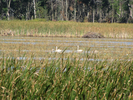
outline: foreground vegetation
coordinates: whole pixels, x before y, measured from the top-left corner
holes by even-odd
[[[80,58],[76,59],[78,58],[70,59],[68,56],[67,60],[63,58],[61,53],[60,58],[61,59],[55,60],[51,60],[35,61],[32,56],[30,60],[19,60],[16,58],[11,57],[7,58],[4,57],[0,59],[0,99],[55,99],[65,99],[72,100],[77,99],[75,100],[102,99],[108,100],[115,99],[129,99],[129,100],[133,99],[133,61],[122,60],[122,61],[118,60],[108,61],[90,61],[86,59],[87,60],[80,61]]]
[[[86,23],[68,22],[61,21],[57,22],[47,22],[44,20],[38,19],[40,20],[24,21],[16,21],[18,20],[10,21],[0,21],[0,33],[1,35],[24,36],[55,36],[72,37],[80,37],[87,33],[88,32],[92,32],[101,33],[104,37],[111,38],[133,38],[133,33],[132,35],[133,29],[133,24],[121,24],[115,23],[111,24],[107,23]]]

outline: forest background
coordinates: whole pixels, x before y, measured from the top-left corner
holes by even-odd
[[[86,22],[100,22],[98,23],[104,22],[115,23],[113,22],[124,23],[133,23],[133,0],[0,0],[0,20],[11,20],[15,19],[24,20],[30,20],[38,18],[41,19],[43,18],[44,19],[47,21],[67,21]]]

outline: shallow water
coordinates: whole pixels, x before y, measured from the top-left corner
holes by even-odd
[[[69,38],[56,38],[55,36],[54,40],[53,38],[41,37],[43,38],[38,37],[34,38],[36,37],[29,37],[31,38],[25,37],[12,37],[12,39],[9,39],[9,37],[0,37],[0,43],[5,43],[20,44],[28,44],[26,45],[31,44],[35,45],[38,44],[44,44],[41,42],[45,42],[45,41],[50,43],[53,44],[56,42],[59,43],[63,43],[71,45],[74,43],[83,43],[80,45],[87,45],[84,43],[94,43],[94,42],[100,45],[110,44],[121,45],[132,45],[133,47],[133,39],[108,39],[110,38],[104,39],[106,38],[102,39],[97,39],[93,38],[95,39],[90,39],[76,38],[72,38],[72,40],[70,40],[70,37],[68,41],[67,39]],[[52,38],[53,40],[51,40]],[[24,39],[25,38],[27,39]],[[30,42],[27,42],[28,41]]]
[[[93,38],[95,39],[77,38],[66,38],[48,37],[14,37],[2,36],[4,37],[0,37],[0,56],[1,58],[3,53],[7,54],[16,54],[21,51],[21,52],[38,54],[40,53],[39,57],[44,53],[55,53],[55,52],[51,50],[54,49],[55,51],[55,47],[58,46],[59,49],[64,50],[66,50],[63,52],[68,54],[71,53],[78,53],[77,50],[77,45],[79,45],[79,49],[82,49],[83,51],[83,52],[79,54],[90,53],[94,53],[96,49],[96,52],[97,50],[99,54],[106,56],[107,54],[111,56],[116,56],[118,53],[118,56],[122,55],[127,57],[128,56],[131,58],[133,58],[133,39],[117,39],[107,38],[99,39]]]

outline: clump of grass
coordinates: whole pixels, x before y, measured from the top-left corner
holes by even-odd
[[[63,54],[61,54],[60,58],[56,60],[52,60],[50,61],[46,60],[41,63],[36,64],[38,63],[31,58],[30,60],[22,60],[14,59],[13,57],[0,59],[0,99],[79,99],[83,100],[94,99],[108,99],[106,100],[115,99],[133,99],[132,91],[133,89],[133,62],[124,60],[125,61],[114,61],[110,62],[108,61],[90,61],[86,60],[82,61],[75,59],[77,58],[71,59],[68,57],[66,61],[63,57]]]

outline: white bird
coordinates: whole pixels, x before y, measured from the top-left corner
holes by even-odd
[[[98,50],[94,50],[93,53],[98,53]]]
[[[79,44],[77,47],[77,52],[82,52],[84,50],[79,49]]]
[[[58,49],[57,45],[56,48],[55,52],[58,52],[59,53],[63,51],[60,49]]]

